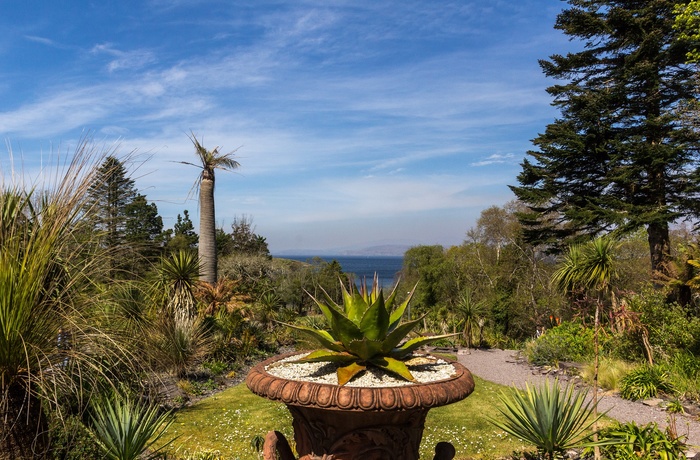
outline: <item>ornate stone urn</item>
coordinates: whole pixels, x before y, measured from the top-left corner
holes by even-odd
[[[367,387],[343,386],[287,379],[275,376],[268,372],[270,366],[292,354],[276,356],[257,365],[247,374],[246,383],[253,393],[271,400],[283,402],[289,410],[293,418],[294,437],[298,454],[303,459],[364,460],[417,460],[426,417],[429,409],[459,401],[467,397],[474,389],[474,382],[470,372],[457,362],[450,362],[455,371],[452,376],[438,381],[422,383],[412,383],[402,386]],[[294,458],[285,440],[278,432],[272,432],[267,435],[264,451],[265,460],[281,459],[286,460]],[[435,459],[444,460],[454,458],[454,449],[450,443],[441,443],[437,446]]]

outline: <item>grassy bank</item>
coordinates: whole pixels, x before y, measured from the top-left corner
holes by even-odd
[[[175,458],[203,458],[201,454],[207,452],[219,454],[204,458],[230,459],[253,459],[260,458],[251,444],[254,438],[274,429],[282,432],[289,440],[293,439],[291,417],[283,404],[271,402],[252,394],[243,383],[179,411],[165,438],[178,437],[170,451]],[[421,450],[421,458],[432,458],[434,445],[441,441],[450,441],[457,450],[457,459],[492,459],[505,456],[516,450],[525,449],[521,443],[490,425],[486,419],[486,415],[493,414],[498,403],[498,396],[501,386],[476,378],[476,390],[470,397],[458,403],[430,410],[428,415]]]

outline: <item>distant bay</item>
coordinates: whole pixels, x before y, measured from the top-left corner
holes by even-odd
[[[283,258],[306,262],[311,261],[314,257],[318,257],[329,263],[335,260],[340,264],[344,273],[351,273],[355,275],[356,282],[361,282],[365,277],[369,284],[373,278],[375,273],[377,274],[380,286],[391,289],[397,280],[403,264],[403,256],[334,256],[324,255],[320,256],[308,255],[282,255]]]

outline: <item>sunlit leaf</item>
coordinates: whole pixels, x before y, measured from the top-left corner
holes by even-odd
[[[281,323],[288,327],[298,331],[315,340],[323,347],[335,351],[343,351],[344,348],[341,342],[336,341],[330,333],[324,330],[310,328],[310,327],[294,325],[285,323]]]
[[[394,358],[388,357],[377,357],[370,361],[374,366],[378,367],[394,374],[409,381],[415,381],[415,379],[404,362]]]
[[[454,334],[447,334],[436,336],[422,337],[418,337],[410,340],[400,346],[396,348],[391,352],[391,356],[395,357],[400,359],[407,356],[419,348],[426,345],[439,340],[459,335],[459,332]]]
[[[366,366],[360,364],[356,362],[354,362],[346,366],[338,368],[337,373],[338,384],[342,386],[349,382],[352,378],[361,372],[366,370]]]
[[[371,340],[379,340],[386,337],[389,326],[389,314],[386,309],[381,292],[375,302],[365,311],[361,321],[360,327],[365,337]]]

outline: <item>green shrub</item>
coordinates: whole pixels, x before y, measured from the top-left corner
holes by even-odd
[[[579,446],[588,436],[593,425],[603,415],[593,416],[594,405],[586,397],[586,392],[577,392],[570,383],[562,391],[557,380],[552,383],[548,379],[542,387],[533,387],[527,384],[524,393],[512,386],[507,393],[502,393],[501,400],[504,407],[497,410],[505,417],[505,421],[489,419],[495,426],[520,439],[535,446],[543,459],[552,459],[569,449]]]
[[[674,394],[675,390],[668,376],[668,373],[659,366],[654,366],[642,365],[630,372],[621,379],[620,384],[620,396],[625,399],[632,400],[646,399],[655,397],[660,392],[668,394]]]
[[[665,365],[668,370],[669,378],[678,395],[686,399],[700,400],[700,360],[692,353],[687,351],[683,351],[672,356]]]
[[[585,327],[578,323],[570,322],[565,322],[560,325],[548,330],[540,337],[526,345],[525,352],[528,361],[536,365],[556,365],[561,361],[582,361],[593,354],[593,330]]]
[[[51,440],[50,454],[49,458],[53,460],[81,460],[95,458],[100,458],[102,454],[102,450],[78,416],[69,416],[62,420],[54,420],[50,425],[50,431],[49,436]]]
[[[682,351],[672,356],[669,362],[672,371],[688,378],[696,378],[700,376],[700,359],[692,353],[688,351]]]
[[[601,449],[604,458],[620,460],[671,460],[684,458],[683,454],[686,446],[682,438],[674,437],[661,429],[654,423],[649,424],[641,427],[632,422],[623,424],[617,423],[600,431],[598,437],[598,442],[602,444]],[[587,459],[591,454],[592,449],[587,449]]]
[[[223,374],[228,368],[228,364],[224,362],[216,360],[206,361],[206,362],[202,363],[202,367],[206,369],[214,376],[218,376]]]
[[[700,352],[700,317],[688,317],[687,310],[675,303],[668,304],[664,291],[648,289],[627,299],[630,310],[637,313],[639,321],[647,330],[655,361],[670,358],[679,352],[688,351],[696,353]],[[633,328],[617,335],[614,341],[609,342],[609,352],[622,359],[633,360],[639,360],[645,358],[641,332],[640,328]]]

